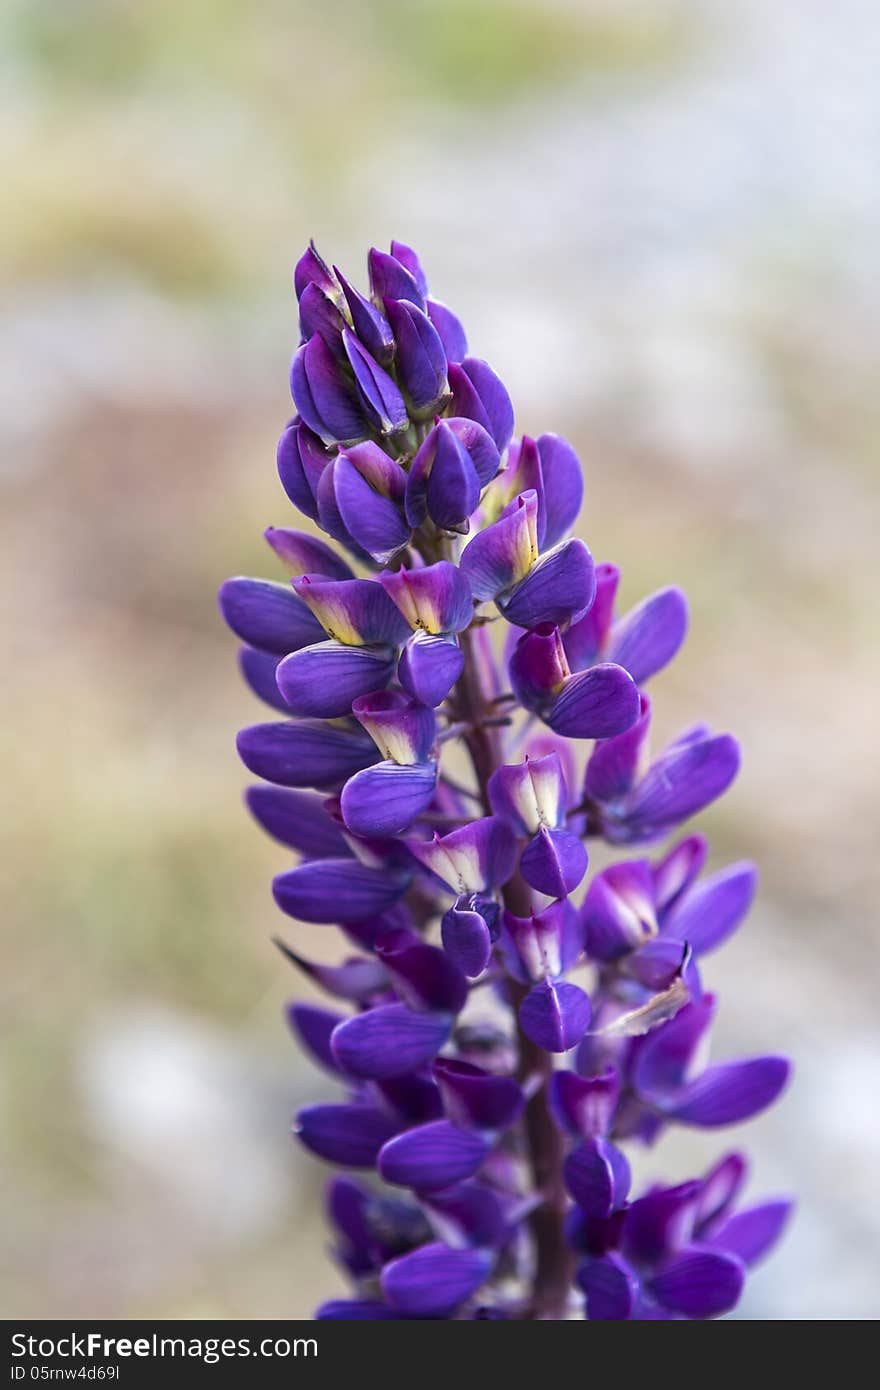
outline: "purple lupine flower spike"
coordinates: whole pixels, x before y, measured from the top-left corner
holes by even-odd
[[[351,1284],[351,1296],[323,1302],[315,1315],[324,1320],[485,1319],[682,1320],[722,1316],[736,1305],[749,1267],[776,1244],[792,1210],[784,1197],[738,1206],[747,1166],[741,1153],[726,1153],[699,1179],[633,1190],[630,1154],[674,1124],[710,1131],[761,1114],[786,1088],[790,1063],[775,1055],[716,1061],[707,1054],[717,1000],[701,986],[700,963],[741,925],[755,893],[755,868],[746,861],[705,871],[708,843],[697,833],[660,843],[730,787],[740,764],[736,740],[696,725],[657,753],[650,750],[651,703],[643,688],[681,649],[689,622],[686,598],[671,584],[620,615],[615,609],[620,572],[570,533],[583,504],[583,472],[572,444],[553,432],[513,439],[514,407],[496,372],[470,351],[461,321],[431,290],[417,252],[397,240],[368,256],[368,282],[357,285],[309,245],[293,272],[301,333],[290,375],[296,414],[281,434],[276,464],[285,495],[308,523],[268,527],[265,536],[280,574],[227,580],[218,596],[248,688],[274,715],[239,732],[238,753],[259,782],[245,793],[252,818],[294,861],[272,883],[277,906],[317,935],[338,927],[346,947],[334,965],[318,947],[277,945],[325,1002],[290,1004],[286,1019],[302,1051],[333,1081],[335,1095],[298,1111],[293,1130],[308,1152],[344,1171],[330,1181],[327,1200],[333,1254]],[[600,838],[610,847],[591,874],[587,844]]]

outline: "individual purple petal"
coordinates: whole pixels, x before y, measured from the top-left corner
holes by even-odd
[[[661,1260],[691,1239],[696,1208],[701,1186],[700,1180],[692,1180],[670,1188],[656,1187],[630,1204],[624,1216],[621,1243],[625,1254],[638,1264],[652,1264]]]
[[[368,255],[368,267],[372,297],[377,306],[381,306],[386,299],[407,300],[423,311],[425,307],[425,297],[416,280],[407,267],[396,257],[372,248]]]
[[[756,871],[754,865],[746,862],[733,865],[699,883],[676,903],[664,922],[664,933],[680,940],[687,940],[696,954],[700,955],[717,948],[734,932],[750,906],[755,893]]]
[[[396,655],[391,647],[349,646],[333,640],[319,642],[292,653],[281,661],[277,669],[278,686],[291,712],[299,716],[331,718],[349,714],[354,700],[388,685],[395,673]]]
[[[731,1152],[716,1163],[703,1178],[696,1213],[696,1228],[702,1236],[727,1214],[746,1180],[747,1166],[745,1158],[739,1153]]]
[[[309,245],[296,264],[293,275],[295,291],[299,300],[308,285],[314,283],[326,292],[332,294],[339,291],[332,273],[317,250],[314,241],[310,241]]]
[[[462,649],[453,641],[419,631],[405,645],[398,660],[397,676],[401,685],[413,698],[427,706],[434,708],[444,700],[462,673],[465,659]]]
[[[449,383],[453,393],[451,413],[476,421],[492,436],[500,454],[504,453],[512,438],[514,426],[514,412],[509,394],[498,376],[484,360],[466,356],[459,365],[449,363]]]
[[[362,406],[353,388],[345,378],[339,364],[323,339],[316,334],[296,352],[291,369],[291,391],[298,411],[306,425],[327,445],[337,442],[353,443],[366,437],[369,431]]]
[[[435,1061],[433,1070],[439,1085],[449,1119],[461,1127],[489,1132],[506,1130],[516,1121],[523,1109],[525,1100],[521,1087],[512,1077],[494,1075],[475,1065],[459,1060],[440,1057]]]
[[[551,829],[543,826],[523,850],[520,861],[520,870],[527,883],[534,889],[551,897],[560,898],[565,897],[576,888],[583,878],[588,866],[588,857],[586,849],[578,837],[566,829]]]
[[[690,963],[691,954],[689,944],[667,939],[653,939],[636,951],[623,963],[622,971],[630,978],[635,980],[646,989],[653,991],[664,991],[680,976],[684,975]]]
[[[306,1148],[323,1159],[347,1167],[363,1169],[372,1168],[382,1147],[394,1134],[398,1127],[395,1121],[378,1108],[363,1104],[319,1104],[305,1107],[298,1112],[294,1132]]]
[[[468,996],[467,981],[459,969],[440,948],[417,940],[413,943],[406,933],[392,933],[377,944],[376,953],[387,969],[402,1000],[413,1010],[457,1014],[463,1008]]]
[[[336,1299],[326,1301],[319,1306],[314,1315],[315,1320],[401,1320],[401,1316],[379,1300]]]
[[[509,673],[513,692],[525,708],[541,712],[552,706],[554,697],[562,690],[570,672],[559,628],[553,624],[539,624],[535,630],[523,634],[518,640],[509,660]]]
[[[493,811],[508,821],[520,835],[534,835],[543,827],[555,829],[563,825],[565,819],[566,789],[561,760],[554,750],[541,758],[528,756],[519,764],[503,765],[495,770],[489,779],[488,790]]]
[[[576,1045],[589,1027],[591,1013],[589,997],[579,987],[567,982],[543,981],[533,986],[519,1007],[519,1019],[523,1032],[537,1046],[546,1051],[557,1053],[566,1052]]]
[[[521,918],[506,910],[502,917],[501,944],[508,972],[523,983],[559,976],[574,963],[582,947],[582,935],[577,913],[572,904],[566,900],[551,903],[540,912],[534,912],[527,918]]]
[[[648,743],[651,715],[650,699],[643,694],[639,697],[638,716],[628,729],[614,737],[598,743],[588,762],[585,776],[584,789],[588,796],[602,802],[614,801],[628,793],[647,769]]]
[[[408,840],[407,846],[414,857],[457,895],[482,892],[506,882],[514,871],[516,860],[516,841],[509,827],[496,817],[485,817],[455,830],[442,837],[436,834],[432,840],[420,841]]]
[[[340,1067],[331,1050],[331,1036],[338,1024],[344,1021],[345,1016],[310,1004],[296,1002],[288,1006],[286,1013],[288,1022],[304,1051],[318,1064],[335,1076],[340,1076]]]
[[[276,673],[280,658],[277,654],[264,652],[245,646],[239,650],[239,666],[243,677],[254,694],[274,709],[288,716],[292,711],[277,686]]]
[[[392,240],[390,250],[393,257],[405,267],[412,277],[422,295],[427,296],[428,291],[427,279],[418,254],[413,248],[398,240]]]
[[[347,562],[322,540],[306,533],[285,528],[268,527],[264,533],[265,539],[293,575],[297,576],[306,573],[320,574],[331,579],[345,579],[355,577]]]
[[[491,957],[492,941],[489,927],[484,917],[478,911],[460,906],[458,901],[442,916],[441,935],[444,949],[448,955],[469,978],[476,978],[485,970]]]
[[[409,569],[403,565],[397,572],[386,571],[379,575],[378,579],[399,609],[412,629],[434,635],[460,631],[469,625],[473,615],[473,599],[467,577],[455,566],[446,560],[418,569]]]
[[[391,434],[407,428],[408,420],[406,405],[402,395],[394,380],[347,328],[343,334],[343,345],[361,396],[369,414],[384,434]],[[367,431],[362,430],[355,438],[363,438]],[[347,438],[341,437],[342,442],[350,442]]]
[[[440,336],[430,319],[423,311],[407,300],[385,299],[384,308],[396,340],[396,358],[397,372],[409,402],[412,416],[417,419],[429,416],[441,405],[448,393],[446,356]]]
[[[359,545],[380,563],[386,562],[408,542],[411,533],[402,513],[393,486],[385,491],[389,484],[374,464],[379,454],[400,473],[399,467],[370,440],[338,456],[333,466],[333,488],[335,501],[346,530]]]
[[[335,858],[309,861],[275,877],[272,889],[277,903],[285,913],[304,922],[323,923],[357,922],[382,912],[401,897],[407,886],[406,878],[385,868],[372,868],[353,859],[349,860]]]
[[[538,558],[537,523],[537,494],[532,491],[520,495],[504,510],[498,520],[477,534],[464,549],[459,564],[469,580],[474,597],[479,601],[494,599],[527,577]]]
[[[714,1016],[716,1002],[713,996],[706,994],[699,1003],[692,1003],[681,1009],[675,1017],[650,1033],[640,1045],[633,1067],[632,1082],[636,1091],[647,1098],[667,1096],[681,1086],[697,1055],[698,1050],[706,1037]]]
[[[490,1273],[493,1261],[491,1253],[480,1248],[452,1249],[440,1242],[426,1245],[385,1265],[381,1280],[383,1294],[393,1308],[413,1318],[433,1318],[446,1317],[474,1294]]]
[[[419,1190],[429,1191],[443,1189],[472,1176],[482,1164],[489,1150],[489,1140],[473,1130],[462,1128],[446,1120],[439,1120],[406,1131],[390,1140],[383,1148],[378,1158],[378,1172],[386,1182]]]
[[[596,591],[594,602],[586,614],[566,630],[564,638],[567,656],[573,671],[583,670],[604,655],[611,627],[614,603],[620,576],[617,566],[607,563],[601,563],[595,567]]]
[[[448,363],[460,363],[467,354],[467,339],[463,325],[456,315],[443,302],[428,298],[427,303],[427,313],[440,338]]]
[[[276,938],[276,943],[286,959],[319,987],[334,997],[361,1005],[370,1003],[379,997],[387,994],[389,983],[388,975],[381,963],[373,957],[353,957],[336,966],[310,961],[295,952],[281,940]]]
[[[557,434],[548,433],[540,436],[537,441],[542,470],[545,512],[544,548],[549,549],[554,546],[563,538],[578,516],[583,497],[583,476],[579,459],[569,442]]]
[[[609,1067],[600,1075],[583,1077],[571,1071],[557,1070],[551,1075],[548,1091],[548,1103],[555,1121],[562,1131],[588,1139],[601,1137],[610,1130],[620,1091],[619,1077],[615,1068]]]
[[[712,1128],[734,1123],[753,1117],[774,1102],[788,1082],[791,1068],[787,1058],[769,1056],[714,1065],[676,1092],[664,1098],[654,1092],[646,1093],[665,1114],[679,1122],[703,1128]]]
[[[679,842],[653,868],[655,900],[658,912],[663,914],[665,923],[672,915],[668,910],[678,911],[678,899],[698,876],[704,864],[708,851],[708,843],[702,835],[691,835]]]
[[[498,1245],[509,1230],[503,1203],[497,1193],[487,1184],[477,1181],[466,1181],[444,1191],[439,1191],[424,1195],[420,1200],[436,1235],[449,1247],[460,1248],[469,1246],[487,1248]]]
[[[594,566],[590,553],[583,541],[576,538],[565,542],[542,558],[499,605],[508,621],[524,628],[533,628],[542,623],[561,623],[586,611],[593,601],[595,592]]]
[[[663,1307],[692,1319],[713,1318],[731,1310],[738,1302],[744,1283],[744,1268],[742,1262],[734,1257],[720,1252],[694,1246],[683,1249],[661,1266],[650,1281],[649,1287],[652,1294]]]
[[[645,777],[634,790],[627,805],[625,819],[627,833],[641,838],[655,835],[691,817],[723,793],[735,778],[740,766],[739,744],[729,734],[671,746],[653,763]]]
[[[244,795],[249,810],[261,827],[276,840],[309,857],[350,857],[350,850],[338,826],[325,809],[323,797],[312,793],[271,786],[250,786]]]
[[[386,366],[394,355],[394,338],[390,326],[382,313],[365,297],[351,285],[345,277],[334,267],[335,274],[342,287],[347,303],[355,333],[365,348],[376,361]]]
[[[330,458],[318,437],[299,419],[295,419],[288,424],[280,438],[277,449],[277,465],[279,477],[286,493],[295,506],[314,521],[318,521],[317,494],[318,484]]]
[[[749,1266],[763,1258],[773,1247],[781,1236],[793,1209],[793,1204],[790,1200],[778,1199],[747,1208],[727,1218],[722,1225],[715,1229],[708,1241],[712,1247],[736,1256]]]
[[[333,1034],[332,1047],[337,1060],[347,1073],[359,1077],[380,1079],[402,1076],[432,1060],[450,1035],[452,1015],[414,1012],[401,1003],[374,1008],[342,1023]]]
[[[353,702],[353,713],[374,742],[384,759],[403,765],[418,765],[426,762],[433,746],[436,729],[436,719],[432,709],[398,691],[379,691],[364,696]]]
[[[650,866],[646,860],[634,860],[610,866],[595,877],[589,887],[581,910],[588,954],[596,961],[610,961],[638,948],[656,934],[658,930],[653,897],[653,879]]]
[[[684,593],[674,586],[657,592],[644,600],[613,626],[604,656],[629,671],[636,683],[640,685],[667,665],[677,653],[685,638],[688,624],[688,606]]]
[[[342,342],[342,333],[346,326],[346,321],[335,299],[313,282],[305,287],[299,301],[300,317],[300,326],[303,339],[309,339],[315,334],[319,334],[336,358],[343,357]]]
[[[443,1117],[443,1107],[439,1089],[433,1080],[420,1073],[413,1073],[397,1077],[374,1080],[372,1084],[403,1122],[400,1128],[408,1128],[413,1125],[420,1125]]]
[[[346,826],[354,833],[363,837],[397,835],[410,827],[415,819],[425,811],[433,799],[437,781],[437,764],[431,763],[402,765],[392,761],[384,761],[357,773],[347,782],[341,796],[341,810]]]
[[[254,578],[238,577],[226,580],[220,587],[218,601],[222,616],[234,633],[250,646],[279,655],[289,653],[320,639],[323,634],[319,625],[306,606],[286,584]]]
[[[418,452],[409,473],[406,495],[406,515],[411,526],[417,527],[428,517],[442,530],[467,532],[469,518],[479,502],[480,483],[469,451],[448,422],[440,420],[427,437]]]
[[[564,1163],[564,1178],[567,1191],[588,1216],[605,1219],[624,1204],[629,1191],[631,1176],[629,1164],[624,1154],[611,1142],[600,1136],[585,1141],[570,1152]]]
[[[614,1251],[586,1261],[578,1268],[577,1281],[586,1296],[586,1312],[589,1320],[629,1320],[632,1316],[638,1299],[639,1287],[637,1275],[625,1260]]]
[[[246,767],[256,775],[281,786],[332,788],[360,769],[379,760],[375,744],[360,729],[335,727],[322,720],[289,720],[284,722],[258,724],[241,730],[237,737],[238,752]]]
[[[409,635],[409,628],[399,611],[380,584],[370,578],[333,581],[306,575],[293,580],[294,592],[305,602],[328,636],[348,645],[401,645]]]
[[[614,664],[602,664],[570,676],[546,713],[546,721],[555,732],[570,738],[606,739],[621,734],[631,727],[638,720],[640,706],[638,690],[628,673]]]

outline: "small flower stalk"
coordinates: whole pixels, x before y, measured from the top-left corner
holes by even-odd
[[[350,1280],[351,1295],[322,1305],[319,1319],[703,1319],[734,1309],[750,1266],[770,1251],[790,1214],[788,1200],[741,1204],[747,1161],[734,1150],[688,1181],[633,1190],[628,1153],[656,1142],[671,1124],[715,1130],[755,1116],[778,1099],[790,1072],[784,1057],[714,1060],[709,1047],[716,1000],[701,984],[700,961],[735,932],[752,902],[756,872],[747,862],[706,873],[707,841],[680,828],[728,789],[740,767],[737,741],[696,725],[660,749],[651,742],[649,684],[682,647],[688,620],[684,594],[666,587],[623,614],[615,601],[620,572],[570,534],[583,500],[582,466],[570,444],[556,434],[516,438],[509,394],[489,364],[470,353],[462,323],[430,290],[417,254],[396,242],[389,253],[370,251],[368,288],[360,289],[309,246],[294,270],[301,336],[290,374],[295,413],[279,441],[278,472],[286,495],[311,528],[267,530],[277,578],[232,578],[220,588],[220,610],[242,645],[241,674],[269,712],[238,735],[239,756],[257,781],[245,795],[252,817],[297,859],[272,884],[277,907],[321,935],[334,928],[344,940],[339,964],[318,964],[279,942],[290,964],[326,996],[326,1004],[291,1003],[288,1021],[303,1051],[332,1078],[334,1095],[295,1117],[297,1141],[337,1170],[326,1191],[334,1257]],[[599,840],[612,847],[613,862],[590,875],[589,850]]]

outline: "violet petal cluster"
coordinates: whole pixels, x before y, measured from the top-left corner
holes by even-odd
[[[259,782],[247,790],[248,809],[267,833],[297,857],[272,884],[280,910],[315,930],[336,927],[347,942],[343,961],[329,966],[278,943],[327,1003],[293,1002],[287,1016],[301,1047],[337,1084],[334,1099],[301,1109],[294,1130],[304,1147],[341,1170],[326,1194],[335,1256],[353,1292],[318,1309],[320,1319],[498,1318],[691,1319],[719,1316],[736,1306],[748,1267],[771,1249],[790,1213],[786,1199],[741,1206],[746,1159],[729,1152],[701,1178],[633,1193],[627,1145],[652,1145],[669,1124],[719,1129],[761,1113],[785,1088],[790,1064],[780,1056],[708,1061],[715,998],[701,986],[700,961],[736,931],[754,896],[755,869],[745,862],[706,874],[707,841],[692,833],[645,858],[644,846],[664,840],[727,789],[740,767],[737,741],[699,725],[652,752],[647,682],[673,659],[687,634],[687,604],[679,588],[664,588],[621,615],[616,606],[619,571],[570,534],[583,500],[582,468],[569,442],[552,433],[515,439],[512,402],[494,370],[470,352],[460,319],[431,294],[417,254],[399,242],[369,253],[369,286],[361,290],[309,246],[294,271],[301,337],[290,371],[295,413],[280,438],[277,468],[286,494],[312,528],[269,528],[265,536],[287,579],[234,578],[220,588],[220,611],[241,642],[241,673],[273,715],[240,731],[238,753]],[[627,855],[588,878],[588,844],[599,839]]]

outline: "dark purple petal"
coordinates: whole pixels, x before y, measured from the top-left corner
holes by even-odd
[[[296,1120],[295,1133],[305,1147],[320,1157],[342,1166],[365,1169],[372,1168],[383,1145],[398,1129],[396,1122],[384,1112],[372,1106],[361,1104],[319,1104],[306,1107],[299,1111]]]
[[[671,1188],[655,1187],[644,1196],[631,1203],[625,1214],[622,1241],[624,1252],[640,1265],[656,1263],[691,1239],[695,1213],[701,1187],[699,1180],[693,1180]]]
[[[681,940],[687,940],[696,954],[702,954],[715,949],[732,935],[750,907],[756,887],[756,868],[748,862],[733,865],[699,883],[676,903],[664,922],[664,933]]]
[[[443,1118],[443,1106],[439,1089],[433,1080],[418,1073],[373,1081],[373,1086],[404,1122],[400,1128],[408,1128],[413,1125],[419,1125]]]
[[[688,606],[684,593],[676,587],[668,587],[647,598],[613,626],[605,653],[606,658],[622,666],[629,671],[636,683],[640,685],[667,665],[677,653],[685,638],[688,624]]]
[[[730,1217],[712,1233],[708,1243],[714,1248],[724,1251],[739,1258],[747,1265],[752,1265],[767,1255],[781,1236],[793,1210],[793,1204],[790,1200],[781,1199],[746,1208]]]
[[[383,912],[401,897],[407,886],[407,878],[386,868],[373,868],[353,860],[337,859],[311,860],[275,877],[273,891],[277,904],[285,913],[304,922],[323,923],[357,922]]]
[[[331,1037],[334,1030],[344,1020],[345,1016],[313,1005],[297,1002],[288,1006],[286,1012],[288,1022],[305,1053],[334,1076],[340,1076],[340,1067],[331,1050]]]
[[[350,850],[338,826],[325,809],[323,797],[315,794],[272,786],[257,785],[247,788],[245,799],[248,808],[258,823],[270,836],[300,853],[312,858],[350,857]]]
[[[384,434],[395,433],[406,428],[408,421],[406,406],[402,394],[393,379],[347,328],[343,334],[343,344],[361,396],[369,414]],[[355,438],[363,438],[366,432],[362,430]],[[343,442],[349,442],[347,438],[339,436]]]
[[[304,289],[299,301],[301,334],[304,339],[309,339],[315,334],[319,334],[336,358],[343,357],[342,340],[342,333],[346,326],[346,321],[335,299],[313,282]]]
[[[480,601],[494,599],[526,577],[538,558],[537,523],[537,494],[531,491],[520,495],[506,508],[497,521],[480,532],[465,547],[460,560],[461,567],[469,579],[474,597]]]
[[[563,1053],[575,1046],[589,1027],[591,1013],[589,997],[579,987],[567,982],[545,981],[534,985],[519,1007],[519,1019],[523,1032],[537,1046],[548,1052]]]
[[[333,727],[322,720],[290,720],[285,722],[257,724],[241,730],[237,738],[238,752],[246,767],[256,775],[283,786],[329,788],[336,786],[357,771],[378,761],[378,753],[372,740],[362,730]]]
[[[482,1164],[490,1148],[488,1139],[474,1131],[460,1127],[446,1120],[439,1120],[404,1132],[389,1140],[378,1157],[378,1169],[381,1177],[389,1183],[426,1191],[443,1189],[472,1176]]]
[[[620,573],[616,565],[601,563],[595,567],[596,593],[593,604],[587,613],[567,629],[564,638],[567,656],[573,671],[579,671],[591,665],[604,654],[612,622],[613,609]]]
[[[437,765],[433,763],[402,765],[392,761],[383,761],[354,775],[346,784],[341,796],[341,810],[346,826],[354,833],[363,837],[396,835],[408,829],[433,801],[437,780]]]
[[[421,294],[427,296],[428,292],[427,279],[418,254],[413,248],[398,240],[392,240],[390,249],[393,257],[403,265],[413,278]]]
[[[440,948],[420,941],[412,942],[406,933],[392,933],[377,944],[376,952],[388,971],[402,1000],[413,1010],[456,1014],[463,1008],[468,996],[468,987],[465,977],[458,968]]]
[[[699,1003],[692,1003],[681,1009],[675,1017],[650,1033],[640,1045],[633,1069],[632,1081],[637,1092],[647,1098],[664,1097],[680,1087],[712,1022],[715,1010],[715,1001],[712,995],[705,995]]]
[[[580,462],[570,443],[559,435],[548,433],[540,436],[537,441],[543,478],[545,517],[545,530],[542,545],[549,550],[561,540],[577,518],[583,498],[583,480]]]
[[[620,1255],[612,1252],[583,1263],[578,1269],[577,1282],[586,1295],[586,1312],[589,1320],[628,1320],[632,1317],[639,1294],[638,1276]]]
[[[515,837],[507,824],[496,817],[485,817],[455,830],[442,837],[436,834],[432,840],[407,840],[407,846],[415,858],[457,895],[487,891],[506,882],[514,872],[517,850]]]
[[[520,861],[520,870],[527,883],[538,891],[554,898],[565,897],[576,888],[583,878],[588,866],[588,856],[585,847],[577,836],[565,829],[549,829],[543,826],[524,849]]]
[[[286,654],[321,639],[322,634],[320,626],[304,604],[286,584],[254,578],[236,577],[225,581],[220,587],[218,598],[221,614],[234,633],[250,646],[275,654]]]
[[[385,1304],[377,1300],[353,1300],[337,1299],[327,1301],[319,1306],[314,1315],[314,1320],[401,1320],[401,1316]]]
[[[368,255],[368,266],[372,296],[377,306],[381,306],[386,299],[406,300],[424,311],[425,307],[425,297],[416,280],[408,268],[396,257],[372,248]]]
[[[485,1183],[468,1181],[446,1190],[424,1195],[420,1201],[438,1238],[451,1247],[458,1248],[470,1246],[487,1248],[499,1244],[507,1233],[508,1227],[503,1204],[497,1193]]]
[[[407,300],[385,299],[384,307],[396,341],[396,361],[398,376],[409,400],[414,418],[424,418],[435,411],[448,393],[446,356],[440,336],[430,319],[423,311]]]
[[[383,1294],[393,1308],[414,1318],[434,1318],[447,1316],[474,1294],[490,1273],[493,1261],[491,1253],[485,1250],[470,1248],[456,1250],[439,1243],[425,1245],[385,1266],[381,1279]]]
[[[239,652],[239,666],[243,677],[254,694],[274,709],[287,716],[291,713],[290,708],[278,688],[276,677],[276,673],[280,658],[277,654],[264,652],[248,647],[242,647]]]
[[[475,1065],[459,1060],[440,1057],[434,1062],[434,1073],[439,1085],[449,1119],[461,1127],[491,1132],[507,1129],[517,1120],[524,1106],[524,1096],[521,1088],[514,1078],[494,1075]]]
[[[404,647],[399,659],[397,675],[401,685],[412,697],[427,706],[434,708],[443,701],[460,676],[464,667],[464,653],[456,643],[440,637],[418,631]]]
[[[362,697],[353,703],[354,715],[371,737],[384,759],[403,765],[424,764],[427,760],[435,739],[436,719],[432,709],[397,691],[379,691]]]
[[[568,1192],[588,1216],[605,1219],[624,1203],[628,1194],[631,1180],[629,1164],[624,1154],[613,1144],[601,1137],[585,1140],[566,1157],[564,1165],[564,1180]]]
[[[588,610],[595,596],[595,578],[592,556],[582,540],[575,538],[563,543],[540,560],[500,605],[508,621],[524,628],[533,628],[542,623],[562,623]]]
[[[668,915],[670,907],[677,912],[679,898],[698,876],[704,864],[708,851],[707,841],[701,835],[692,835],[677,843],[653,869],[655,899],[658,912],[664,914],[664,923],[670,919],[672,914]]]
[[[263,533],[268,543],[293,575],[308,573],[320,574],[332,579],[343,579],[355,577],[347,562],[322,540],[306,533],[285,528],[270,527]]]
[[[347,454],[341,454],[335,462],[333,470],[333,485],[335,501],[345,528],[355,541],[377,561],[384,563],[408,542],[411,532],[396,501],[375,488],[353,460],[354,449]],[[355,449],[364,449],[373,445],[359,445]]]
[[[468,626],[473,616],[473,599],[467,577],[455,566],[446,560],[418,569],[409,569],[402,565],[397,572],[385,571],[377,577],[412,629],[435,635],[460,631]]]
[[[393,356],[394,348],[394,339],[390,326],[382,313],[351,285],[345,277],[334,267],[335,273],[343,289],[356,335],[371,356],[382,365],[387,365]]]
[[[275,938],[275,942],[286,959],[327,994],[346,1001],[364,1005],[387,993],[389,988],[388,975],[379,961],[372,957],[353,957],[337,967],[310,961],[295,952],[280,939]]]
[[[333,275],[316,248],[314,241],[310,241],[309,245],[296,264],[293,277],[296,296],[300,299],[308,285],[313,283],[328,293],[332,294],[338,291]]]
[[[556,697],[546,716],[546,721],[554,731],[566,737],[602,739],[622,734],[638,720],[640,706],[638,690],[628,673],[614,664],[602,664],[570,676]]]
[[[295,506],[314,521],[318,521],[318,511],[316,499],[319,482],[330,456],[326,453],[320,439],[300,420],[295,418],[285,429],[279,441],[277,451],[277,465],[279,477],[286,493]]]
[[[651,1098],[665,1114],[681,1123],[706,1128],[718,1127],[748,1119],[761,1112],[776,1100],[788,1081],[791,1069],[789,1061],[782,1057],[770,1056],[718,1064],[709,1068],[693,1081],[686,1084],[677,1092],[661,1098],[652,1092]]]
[[[492,438],[480,425],[462,417],[439,419],[419,448],[410,468],[406,486],[406,515],[411,526],[416,527],[422,524],[429,513],[437,524],[451,530],[466,531],[467,520],[476,505],[481,487],[493,477],[499,466],[500,458]]]
[[[432,1060],[448,1038],[452,1023],[451,1015],[414,1012],[401,1003],[378,1007],[345,1021],[334,1033],[332,1043],[334,1055],[346,1072],[359,1077],[380,1079],[402,1076]]]
[[[652,1294],[663,1307],[692,1319],[716,1317],[731,1310],[738,1302],[744,1283],[744,1269],[741,1261],[727,1254],[694,1246],[680,1251],[663,1265],[652,1278],[649,1286]]]
[[[691,952],[688,944],[667,939],[656,939],[646,943],[625,961],[622,968],[624,973],[648,990],[655,992],[667,990],[677,978],[687,975],[691,960]]]
[[[410,636],[410,630],[399,610],[379,583],[370,579],[332,581],[309,576],[293,579],[294,592],[305,602],[328,636],[348,645],[400,645]]]
[[[340,365],[322,338],[316,334],[296,352],[291,369],[291,391],[298,411],[306,425],[327,445],[337,442],[353,443],[366,437],[369,431],[362,407],[353,388],[345,378]]]
[[[427,313],[440,338],[448,363],[460,363],[467,354],[467,339],[463,325],[456,315],[442,302],[432,299],[427,299]]]
[[[647,745],[651,716],[650,699],[642,693],[639,700],[638,718],[624,732],[598,743],[588,762],[585,776],[584,789],[588,796],[601,802],[611,802],[626,795],[646,769]]]
[[[657,927],[653,895],[653,877],[647,860],[631,860],[610,866],[595,877],[589,886],[581,911],[588,954],[595,960],[604,961],[614,960],[636,949],[657,934]]]
[[[444,949],[452,961],[456,963],[467,977],[476,978],[485,970],[491,957],[492,941],[489,928],[484,918],[479,912],[461,906],[457,903],[442,916],[441,933]]]
[[[454,414],[473,420],[483,426],[493,438],[500,454],[504,453],[512,438],[514,426],[514,412],[509,394],[498,376],[484,360],[466,356],[458,366],[450,363],[449,382],[453,393],[452,410]]]
[[[396,657],[392,647],[349,646],[329,639],[301,649],[283,659],[277,669],[278,686],[292,713],[301,716],[331,718],[349,714],[354,700],[388,685],[395,673]]]
[[[610,1129],[620,1090],[620,1083],[616,1070],[612,1066],[598,1076],[583,1077],[573,1072],[561,1070],[554,1071],[549,1082],[548,1103],[555,1121],[562,1131],[588,1139],[597,1138],[606,1134]]]
[[[720,735],[673,746],[660,756],[631,795],[626,811],[626,825],[629,832],[642,836],[652,836],[691,817],[723,793],[734,780],[740,765],[739,745],[731,735]]]
[[[509,671],[513,693],[525,707],[537,711],[543,711],[552,705],[553,699],[564,687],[565,681],[571,676],[559,628],[555,625],[541,623],[536,630],[524,633],[518,640],[509,660]]]

